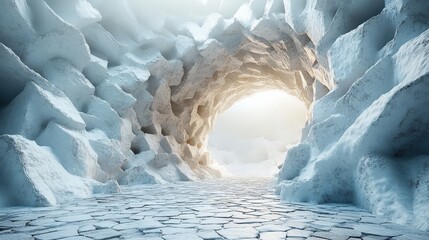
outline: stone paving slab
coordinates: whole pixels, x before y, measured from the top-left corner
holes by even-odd
[[[273,194],[269,179],[220,179],[197,182],[183,182],[160,185],[149,185],[130,187],[124,187],[121,193],[110,195],[96,195],[90,198],[71,201],[58,206],[42,208],[25,208],[21,207],[0,209],[0,240],[61,239],[76,240],[103,239],[186,240],[249,239],[272,240],[288,239],[293,240],[311,239],[313,240],[334,239],[355,240],[359,239],[370,240],[390,239],[395,240],[429,240],[429,233],[404,226],[390,223],[354,206],[342,204],[333,204],[317,205],[305,203],[295,203],[291,204],[281,203],[278,196]]]

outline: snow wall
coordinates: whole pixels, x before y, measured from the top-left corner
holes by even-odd
[[[283,89],[298,97],[312,109],[309,123],[304,130],[301,143],[289,151],[278,177],[277,191],[285,201],[332,202],[354,203],[396,222],[429,230],[429,73],[429,1],[420,0],[210,0],[203,4],[198,0],[167,1],[129,0],[1,0],[0,5],[0,185],[1,204],[5,206],[16,205],[41,206],[59,203],[67,199],[121,190],[118,184],[128,185],[188,180],[221,176],[212,166],[207,147],[207,138],[217,114],[242,97],[265,88]]]

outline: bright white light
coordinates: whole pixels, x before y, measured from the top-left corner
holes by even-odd
[[[304,104],[299,100],[283,91],[277,90],[269,90],[252,95],[237,102],[230,108],[219,116],[209,140],[209,146],[213,160],[224,166],[233,175],[239,176],[260,175],[266,176],[275,174],[277,171],[277,165],[283,161],[288,145],[298,142],[301,136],[301,131],[305,124],[307,117],[308,110]]]

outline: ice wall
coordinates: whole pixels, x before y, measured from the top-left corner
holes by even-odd
[[[389,219],[404,224],[411,224],[422,229],[429,230],[429,148],[428,130],[429,126],[429,112],[427,106],[429,102],[429,26],[429,2],[392,0],[380,1],[334,1],[329,4],[322,4],[326,1],[308,0],[305,5],[299,6],[298,1],[287,1],[289,5],[286,9],[286,21],[298,32],[306,32],[314,44],[318,57],[318,61],[328,69],[334,86],[327,95],[314,103],[312,115],[312,119],[304,130],[304,136],[300,144],[289,151],[280,174],[277,190],[285,201],[305,201],[321,203],[332,202],[355,203]]]
[[[305,130],[302,143],[290,150],[279,176],[278,191],[286,201],[339,202],[354,202],[390,219],[428,229],[428,201],[428,146],[427,133],[429,118],[427,110],[429,34],[428,27],[429,2],[422,0],[239,0],[210,0],[205,4],[197,0],[187,0],[175,5],[170,1],[110,0],[2,0],[0,4],[0,166],[1,171],[0,191],[6,204],[43,205],[56,203],[73,196],[86,196],[95,191],[118,191],[118,184],[139,184],[193,179],[218,176],[218,172],[210,166],[210,156],[206,149],[207,135],[217,114],[238,99],[262,88],[285,89],[313,108],[312,118]]]

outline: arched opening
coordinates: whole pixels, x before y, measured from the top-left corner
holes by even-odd
[[[301,137],[301,131],[304,126],[307,119],[308,112],[308,108],[302,101],[283,90],[262,90],[236,101],[230,108],[218,115],[208,141],[208,146],[214,165],[220,165],[218,166],[222,171],[224,176],[261,176],[265,177],[275,175],[278,171],[280,166],[289,147],[298,143]]]

